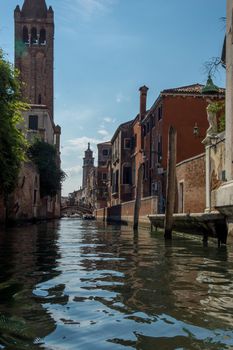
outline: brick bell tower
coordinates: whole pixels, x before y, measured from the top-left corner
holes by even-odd
[[[94,163],[93,152],[90,148],[90,143],[88,143],[88,148],[85,152],[85,157],[83,159],[83,178],[82,187],[85,188],[87,184],[87,180],[90,175],[91,170],[94,168]]]
[[[21,10],[18,4],[14,12],[15,26],[15,66],[20,72],[23,85],[23,95],[27,103],[38,105],[46,105],[49,111],[51,119],[53,120],[53,110],[54,92],[53,81],[54,59],[54,15],[52,7],[47,8],[45,0],[25,0]]]

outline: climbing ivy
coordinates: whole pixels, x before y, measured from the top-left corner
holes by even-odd
[[[66,175],[60,168],[58,162],[56,150],[55,146],[47,143],[41,140],[37,140],[29,147],[28,154],[29,158],[35,163],[38,169],[40,177],[40,193],[42,198],[46,196],[55,196],[59,192],[61,188],[61,183],[66,179]]]
[[[26,140],[22,132],[17,128],[22,120],[21,112],[27,108],[26,104],[22,102],[20,94],[20,83],[18,77],[18,73],[8,61],[5,57],[3,52],[0,48],[0,193],[4,194],[3,195],[6,202],[8,196],[14,189],[17,183],[21,163],[25,158],[25,154],[27,146]]]
[[[218,117],[218,132],[222,132],[225,131],[225,100],[223,101],[214,102],[208,105],[208,111],[215,113]]]

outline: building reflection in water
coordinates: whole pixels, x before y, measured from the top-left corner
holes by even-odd
[[[135,235],[129,227],[105,226],[97,223],[68,219],[64,219],[60,223],[27,227],[23,229],[15,229],[0,235],[0,279],[0,345],[16,343],[17,349],[63,349],[94,350],[133,348],[142,350],[167,349],[189,349],[218,350],[229,349],[233,344],[232,319],[232,307],[233,293],[232,284],[233,256],[231,252],[213,246],[203,247],[201,242],[177,237],[171,242],[165,242],[161,235],[152,235],[146,230]]]
[[[36,343],[40,344],[40,339],[53,331],[56,327],[54,321],[46,310],[42,306],[39,298],[32,293],[36,285],[59,275],[57,268],[57,261],[60,256],[57,244],[59,229],[59,223],[52,223],[49,226],[44,224],[11,229],[0,233],[0,344],[10,349],[32,349],[37,348]]]
[[[215,246],[203,247],[200,241],[193,240],[177,237],[171,243],[156,239],[145,230],[136,235],[129,228],[103,227],[95,232],[91,231],[82,235],[81,262],[86,271],[100,271],[91,278],[87,276],[80,279],[82,288],[90,291],[90,297],[100,302],[108,308],[121,313],[123,318],[140,323],[153,324],[159,320],[164,320],[166,324],[182,321],[184,328],[186,324],[200,328],[213,330],[224,327],[226,331],[232,329],[233,300],[232,277],[233,267],[232,254],[228,262],[228,251],[224,248],[219,249]],[[166,349],[174,349],[174,344],[179,337],[170,339],[170,347],[169,341],[152,337],[144,337],[135,333],[137,341],[117,339],[110,339],[115,343],[142,349],[150,349],[149,344],[162,347],[166,345]],[[192,337],[192,334],[185,334],[181,343],[184,348],[187,344],[187,337]],[[142,339],[149,346],[138,347]],[[219,342],[215,345],[211,345],[210,349],[219,349]],[[194,348],[198,348],[198,339]],[[203,344],[202,339],[199,344]]]

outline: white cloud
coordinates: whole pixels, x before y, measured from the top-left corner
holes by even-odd
[[[130,100],[129,97],[125,96],[123,93],[119,92],[116,96],[116,101],[117,103],[128,102]]]
[[[108,141],[110,136],[107,130],[103,129],[101,129],[97,132],[103,137],[99,139],[85,136],[84,136],[73,139],[68,140],[64,142],[64,146],[62,148],[62,157],[65,157],[71,154],[76,153],[76,158],[82,159],[84,155],[84,151],[87,149],[88,145],[89,142],[92,150],[95,154],[96,152],[96,145],[99,143],[103,142]]]
[[[68,177],[79,175],[83,174],[82,173],[82,167],[81,165],[77,165],[69,168],[64,169],[64,170]]]
[[[103,135],[101,136],[109,137],[109,132],[105,129],[99,129],[98,132],[98,134]]]
[[[72,152],[78,152],[80,156],[83,156],[83,152],[87,149],[89,143],[90,143],[92,147],[94,145],[95,147],[97,143],[101,142],[102,141],[94,138],[91,138],[86,136],[82,136],[74,139],[67,140],[64,144],[62,151],[62,155],[65,156],[71,153]]]
[[[116,119],[114,119],[110,117],[107,117],[103,119],[106,123],[115,123]]]

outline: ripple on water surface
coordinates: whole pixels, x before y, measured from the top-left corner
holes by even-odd
[[[149,349],[176,350],[208,349],[212,350],[233,349],[233,288],[232,284],[233,262],[232,247],[219,249],[215,246],[203,247],[200,241],[175,237],[172,242],[165,243],[161,235],[151,235],[146,229],[135,236],[129,227],[103,226],[93,222],[84,222],[77,220],[63,220],[59,222],[24,228],[16,228],[0,234],[0,277],[0,349],[92,350],[117,349]]]

